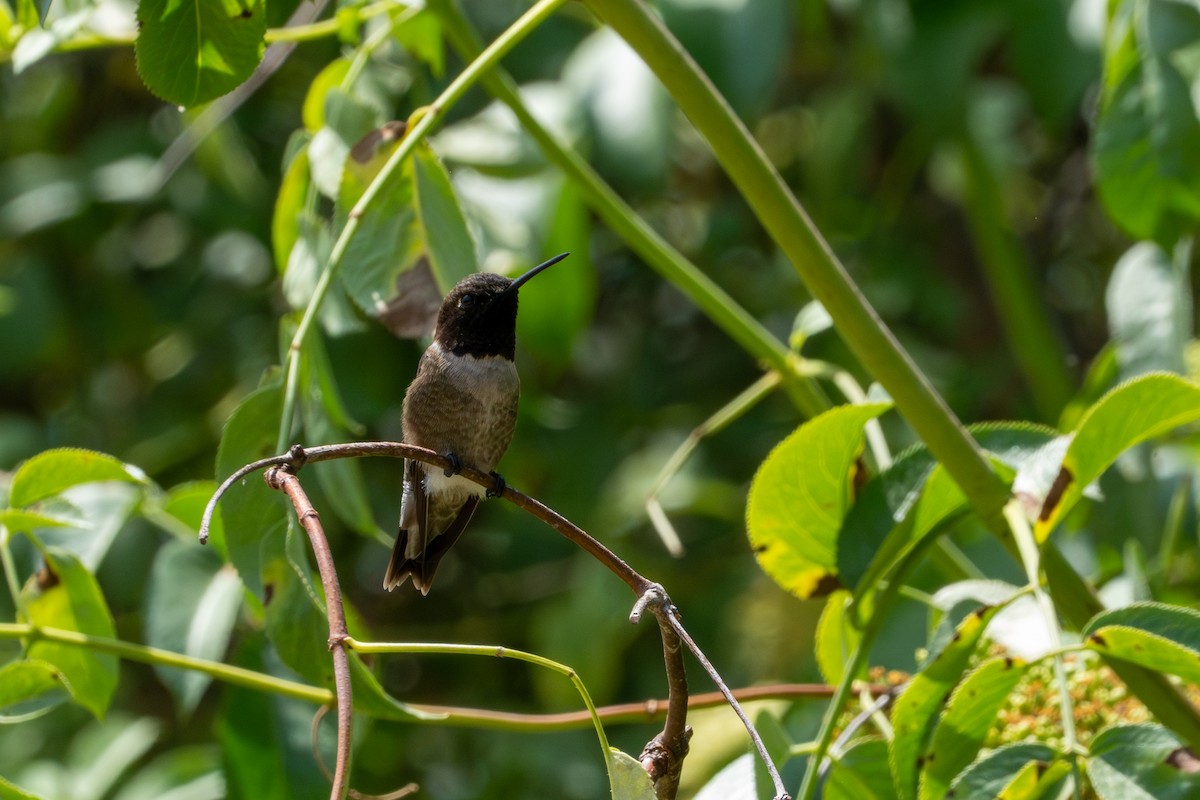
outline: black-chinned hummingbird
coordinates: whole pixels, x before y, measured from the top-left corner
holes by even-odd
[[[420,359],[417,372],[404,397],[402,413],[403,440],[447,456],[454,466],[444,471],[411,459],[406,461],[399,530],[383,584],[389,592],[410,577],[423,595],[428,593],[439,562],[470,522],[485,489],[455,473],[465,464],[484,472],[492,472],[511,441],[517,417],[519,380],[514,361],[518,291],[527,281],[570,254],[563,253],[541,264],[514,280],[492,273],[475,273],[461,280],[444,299],[438,315],[433,340]]]

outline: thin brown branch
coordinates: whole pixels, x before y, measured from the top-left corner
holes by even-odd
[[[338,720],[336,758],[331,790],[331,800],[343,800],[348,790],[352,718],[352,693],[349,657],[344,645],[348,632],[341,593],[332,556],[317,512],[311,503],[291,467],[285,465],[271,467],[264,476],[269,486],[286,494],[291,500],[300,523],[308,535],[316,560],[324,591],[329,628],[329,646],[332,652]]]
[[[638,598],[630,620],[636,624],[645,610],[652,610],[660,624],[668,682],[667,712],[662,732],[648,743],[641,757],[655,783],[658,800],[674,800],[690,733],[685,721],[688,707],[687,682],[680,647],[681,641],[695,655],[746,727],[776,786],[776,800],[790,799],[758,733],[719,674],[684,629],[676,609],[663,587],[645,578],[595,538],[541,502],[505,485],[500,496],[536,517],[594,557],[627,584]],[[200,541],[206,541],[213,511],[221,496],[238,480],[256,468],[272,466],[271,472],[285,492],[291,485],[303,497],[294,473],[305,463],[352,457],[377,456],[413,459],[445,469],[452,466],[448,458],[427,449],[399,442],[359,442],[304,448],[296,444],[286,454],[247,465],[221,484],[205,511],[200,530]],[[303,511],[297,504],[297,512],[307,529],[312,522],[320,537],[333,589],[337,591],[336,577],[315,512],[309,503]],[[495,477],[465,465],[458,474],[490,491],[496,484]],[[335,659],[346,656],[337,633],[345,637],[344,618],[339,629],[335,628],[331,609],[331,641]],[[339,688],[339,713],[349,713],[349,685],[346,681],[347,703],[343,703]],[[331,608],[335,605],[327,583],[327,601]],[[321,566],[322,578],[326,582],[326,566]],[[340,591],[336,603],[340,613]]]

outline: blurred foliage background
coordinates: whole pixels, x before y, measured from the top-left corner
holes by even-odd
[[[1110,336],[1105,294],[1114,265],[1130,243],[1095,194],[1089,151],[1100,86],[1106,7],[1102,0],[660,0],[654,5],[748,125],[867,296],[963,420],[1028,419],[1054,424]],[[54,446],[92,447],[140,467],[161,487],[212,477],[223,421],[278,363],[304,286],[284,287],[271,244],[272,211],[306,95],[319,72],[358,42],[358,29],[302,43],[280,69],[162,182],[162,157],[197,115],[162,104],[140,83],[131,46],[87,47],[0,70],[0,469]],[[687,551],[672,559],[648,522],[642,502],[663,463],[689,432],[755,380],[761,369],[676,290],[634,258],[482,90],[474,89],[432,138],[463,204],[481,267],[513,272],[561,249],[574,255],[522,293],[518,362],[523,384],[519,432],[500,468],[510,483],[557,508],[670,590],[690,629],[732,685],[819,679],[809,650],[821,602],[793,599],[760,572],[745,541],[745,489],[759,462],[801,419],[779,392],[702,444],[662,497]],[[577,668],[598,704],[658,697],[665,692],[657,636],[626,624],[630,597],[608,573],[531,519],[502,504],[488,504],[443,565],[430,597],[379,588],[399,502],[399,464],[363,463],[375,537],[324,514],[348,600],[377,640],[494,643],[531,650]],[[568,5],[504,60],[530,101],[659,232],[785,342],[808,296],[694,130],[639,60],[580,5]],[[57,796],[135,798],[129,771],[154,757],[205,764],[227,758],[212,745],[255,708],[291,727],[303,779],[277,797],[327,794],[307,755],[309,716],[304,707],[214,685],[190,714],[180,713],[153,670],[123,661],[116,705],[103,723],[70,706],[18,727],[0,727],[0,773],[32,788],[76,786]],[[592,732],[523,734],[381,722],[360,723],[354,786],[381,793],[412,778],[436,798],[601,797],[605,783]],[[358,439],[399,439],[401,399],[424,343],[402,340],[348,305],[320,334]],[[407,701],[528,711],[574,709],[579,700],[566,682],[508,662],[396,655],[381,665],[384,687]],[[434,98],[463,65],[434,30],[419,49],[393,37],[372,51],[358,93],[384,119],[404,119]],[[152,569],[171,538],[137,515],[125,521],[96,566],[121,639],[142,640]],[[1111,514],[1065,545],[1092,576],[1114,571],[1138,520],[1163,519],[1173,484],[1134,494],[1122,478],[1109,490]],[[700,713],[685,782],[690,792],[745,746],[724,712]],[[872,661],[909,670],[925,634],[920,608],[899,608]],[[465,9],[488,41],[524,10],[524,2],[466,2]],[[804,354],[843,366],[870,383],[832,331],[808,340]],[[88,782],[98,749],[132,742],[114,775]],[[612,729],[613,744],[636,754],[655,726]],[[237,640],[241,664],[274,658],[250,632]],[[811,732],[821,708],[787,708],[787,726]],[[1006,317],[1003,274],[1018,276],[1018,318]],[[959,537],[968,551],[988,557],[995,547],[968,526]],[[125,0],[104,0],[96,13],[130,18]],[[895,418],[884,420],[897,450],[910,435]],[[251,786],[231,772],[230,796],[249,796]],[[318,509],[329,501],[312,481]],[[288,12],[268,6],[277,25]]]

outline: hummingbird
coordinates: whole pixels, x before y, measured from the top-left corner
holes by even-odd
[[[439,562],[467,527],[486,489],[458,475],[464,464],[492,474],[497,483],[485,492],[491,497],[503,493],[503,479],[493,471],[511,441],[516,423],[520,381],[514,362],[518,291],[526,282],[569,255],[563,252],[513,280],[494,273],[475,273],[464,278],[448,293],[439,310],[433,340],[420,359],[416,374],[406,392],[402,409],[403,441],[436,451],[451,460],[451,467],[442,470],[412,459],[406,459],[399,529],[382,585],[389,592],[411,576],[414,586],[427,596]]]

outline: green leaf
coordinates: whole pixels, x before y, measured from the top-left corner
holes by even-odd
[[[326,444],[347,440],[347,430],[361,434],[362,426],[351,418],[335,379],[321,336],[308,336],[301,352],[301,385],[311,388],[301,396],[301,407],[306,441],[312,445]],[[376,525],[359,461],[352,459],[339,459],[312,466],[312,470],[325,494],[325,500],[341,520],[360,533],[383,540],[388,538]]]
[[[70,687],[55,665],[40,660],[26,659],[9,663],[0,668],[0,724],[19,723],[41,716],[70,698]]]
[[[1105,344],[1089,366],[1078,391],[1063,411],[1058,424],[1061,430],[1069,430],[1075,428],[1087,409],[1100,400],[1103,395],[1113,387],[1119,376],[1119,368],[1116,345],[1111,341]]]
[[[1156,800],[1183,800],[1200,796],[1200,773],[1184,771],[1174,758],[1186,745],[1168,729],[1159,725],[1147,723],[1111,727],[1099,733],[1092,742],[1086,764],[1087,773],[1098,796],[1103,800],[1125,800],[1129,798],[1152,798]],[[1194,761],[1195,756],[1189,756],[1188,761]]]
[[[286,524],[288,507],[282,495],[266,486],[261,475],[253,474],[231,488],[223,497],[218,507],[222,520],[222,540],[213,532],[212,544],[233,564],[246,587],[261,599],[265,595],[262,580],[262,545],[269,537],[280,537]],[[242,400],[224,426],[217,456],[217,476],[222,479],[247,463],[275,454],[275,440],[282,411],[282,390],[277,383],[258,389]]]
[[[1101,613],[1092,618],[1082,632],[1088,648],[1103,654],[1142,665],[1158,671],[1179,676],[1191,682],[1200,682],[1200,612],[1192,609],[1147,601]]]
[[[160,98],[179,106],[190,107],[205,103],[229,92],[248,79],[263,57],[266,16],[263,0],[140,0],[137,9],[139,32],[135,45],[138,71],[147,87]]]
[[[419,221],[423,229],[424,241],[439,287],[444,295],[462,278],[477,271],[475,247],[464,216],[446,170],[431,148],[425,145],[416,147],[412,155],[412,171],[416,208]]]
[[[752,480],[747,507],[747,525],[751,547],[763,570],[786,590],[803,599],[826,594],[838,587],[836,537],[851,499],[851,470],[862,449],[864,424],[887,410],[891,404],[874,403],[836,407],[803,424],[769,454]]]
[[[219,752],[214,745],[201,745],[175,748],[159,756],[140,770],[120,787],[113,800],[222,800],[229,796],[223,772]]]
[[[165,513],[179,522],[188,530],[187,541],[194,543],[206,507],[218,485],[213,481],[204,480],[184,483],[171,488],[163,502],[162,509]],[[224,540],[223,530],[219,530],[222,524],[221,515],[214,515],[211,521],[210,534],[213,540]],[[170,532],[179,534],[178,528],[172,527]]]
[[[884,739],[877,737],[866,737],[853,742],[830,767],[823,796],[827,800],[892,800],[896,796],[891,774],[888,767],[888,744]]]
[[[194,542],[174,541],[161,548],[155,558],[145,598],[146,642],[152,646],[200,658],[216,661],[223,661],[242,602],[244,588],[236,574],[212,550],[200,547]],[[175,697],[182,716],[187,717],[196,707],[212,678],[200,672],[155,666],[156,672]]]
[[[828,597],[818,622],[814,645],[814,656],[822,676],[826,683],[837,685],[843,680],[845,669],[854,651],[861,642],[861,633],[851,623],[847,616],[848,605],[852,595],[846,590],[838,590]]]
[[[754,767],[753,762],[756,756],[745,752],[718,771],[696,794],[693,800],[757,800]]]
[[[995,720],[997,713],[1025,672],[1025,662],[1011,658],[999,657],[985,661],[969,673],[955,689],[938,721],[921,769],[919,795],[922,800],[938,800],[944,797],[956,775],[974,760]]]
[[[41,452],[23,463],[13,476],[9,492],[9,506],[16,508],[27,507],[38,501],[58,494],[71,487],[81,484],[104,481],[120,481],[144,485],[148,480],[141,471],[106,454],[82,449],[64,448]]]
[[[570,259],[539,275],[529,289],[522,290],[517,324],[518,340],[522,346],[537,357],[539,364],[567,366],[577,352],[576,343],[592,317],[597,292],[595,268],[586,247],[580,247],[578,243],[589,241],[592,234],[591,213],[583,201],[580,190],[570,181],[563,181],[554,209],[551,227],[543,253],[572,252]]]
[[[333,60],[324,67],[311,82],[302,104],[302,120],[305,129],[311,133],[315,133],[326,125],[326,104],[328,95],[331,90],[340,88],[348,73],[352,62],[351,59],[343,57]]]
[[[307,565],[306,538],[289,528],[285,553],[271,560],[264,571],[264,580],[272,589],[272,598],[266,609],[266,632],[284,664],[312,683],[330,688],[334,687],[332,659],[328,645],[329,627],[323,603],[317,588],[310,579]],[[387,694],[358,654],[351,652],[349,656],[355,710],[377,718],[405,721],[439,717],[414,710]]]
[[[1086,487],[1099,477],[1121,453],[1137,444],[1200,418],[1200,387],[1173,374],[1150,374],[1123,383],[1105,395],[1081,420],[1072,437],[1060,470],[1043,505],[1035,526],[1038,541],[1043,542],[1065,514],[1075,506]]]
[[[1191,336],[1192,308],[1186,270],[1177,268],[1163,249],[1152,242],[1141,242],[1130,248],[1118,261],[1107,286],[1105,298],[1111,336],[1123,377],[1131,377],[1148,372],[1163,371],[1184,374],[1184,349]]]
[[[19,787],[9,782],[2,776],[0,776],[0,800],[43,800],[41,797],[25,791]]]
[[[857,587],[856,595],[870,588],[881,575],[945,522],[969,509],[957,485],[940,469],[924,445],[905,452],[893,462],[892,466],[869,481],[842,522],[838,536],[838,571],[845,585]],[[1016,470],[1056,435],[1052,429],[1026,423],[996,423],[973,426],[969,429],[982,448],[1003,464]]]
[[[1060,797],[1062,780],[1071,770],[1070,764],[1062,760],[1057,760],[1048,765],[1038,762],[1030,762],[1021,767],[1010,782],[997,796],[997,800],[1037,800],[1043,797]]]
[[[307,703],[230,685],[223,688],[214,726],[223,756],[223,770],[228,786],[227,797],[263,800],[326,800],[329,796],[329,782],[321,773],[313,757],[314,747],[327,759],[332,750],[334,726],[323,724],[315,743],[311,733],[313,707]],[[278,663],[278,657],[257,638],[243,639],[231,660],[245,668],[294,680],[295,675]]]
[[[946,797],[964,800],[975,798],[999,798],[1029,764],[1048,766],[1057,759],[1057,753],[1046,744],[1029,742],[1003,746],[982,757],[961,773],[955,781]]]
[[[292,251],[300,237],[301,227],[300,220],[307,207],[311,181],[307,149],[301,149],[292,159],[288,165],[281,181],[272,216],[271,235],[272,249],[277,270],[281,276],[286,273]]]
[[[441,23],[436,13],[427,9],[421,11],[414,15],[408,15],[409,8],[397,8],[394,14],[405,14],[407,18],[393,27],[392,34],[396,41],[414,56],[429,65],[430,70],[435,77],[441,77],[444,72],[445,64],[444,48]]]
[[[29,532],[41,528],[64,527],[84,527],[87,523],[77,513],[69,516],[65,514],[52,514],[39,511],[30,511],[18,509],[2,509],[0,513],[0,525],[4,526],[13,532]]]
[[[892,715],[894,737],[891,743],[890,758],[898,796],[903,800],[911,800],[917,797],[918,775],[925,759],[926,746],[936,714],[946,701],[952,689],[963,677],[966,667],[987,624],[995,612],[995,608],[985,607],[970,614],[959,624],[955,636],[909,683],[895,702]]]
[[[1136,239],[1173,239],[1176,233],[1200,219],[1200,126],[1187,82],[1170,59],[1143,53],[1143,59],[1134,65],[1112,92],[1104,97],[1092,142],[1092,156],[1099,195],[1111,217]]]
[[[131,766],[143,759],[162,736],[162,724],[151,715],[136,717],[125,714],[114,714],[113,718],[103,723],[93,723],[80,730],[71,742],[66,761],[76,787],[86,787],[86,792],[78,789],[72,794],[91,798],[106,798],[118,781]]]
[[[341,273],[342,282],[351,298],[364,312],[378,317],[389,302],[397,296],[397,281],[403,273],[415,266],[423,253],[424,243],[414,200],[413,162],[409,160],[393,173],[391,179],[360,219],[358,229],[347,248]],[[378,174],[384,164],[399,145],[399,139],[383,144],[376,153],[363,163],[352,157],[347,159],[338,195],[337,214],[344,219]]]
[[[611,795],[614,800],[655,800],[656,796],[653,784],[647,772],[640,762],[631,756],[615,748],[610,748],[609,760],[612,779]]]
[[[790,738],[777,716],[768,708],[764,708],[754,717],[754,724],[772,762],[778,769],[787,761],[792,743]],[[766,767],[756,748],[752,745],[748,745],[754,769],[756,792],[757,796],[774,796],[774,784]]]
[[[32,577],[22,591],[22,605],[25,621],[35,626],[67,630],[110,639],[115,637],[114,623],[96,580],[75,556],[56,548],[45,548],[46,572]],[[99,718],[104,716],[117,686],[118,664],[116,657],[78,646],[34,639],[27,648],[26,657],[52,663],[70,687],[75,701]]]
[[[353,161],[367,161],[370,157],[370,143],[379,141],[373,132],[381,122],[381,115],[375,107],[336,86],[326,88],[323,101],[324,125],[313,134],[306,149],[313,185],[327,197],[338,201],[345,170]],[[354,159],[348,158],[353,148],[356,154]],[[391,135],[386,141],[394,142],[396,137]]]

